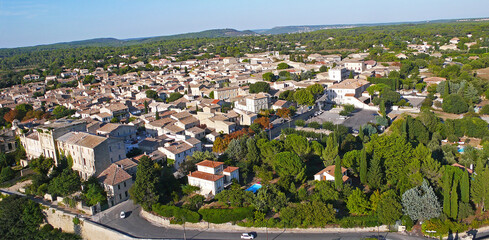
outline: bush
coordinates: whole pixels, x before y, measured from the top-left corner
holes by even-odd
[[[295,121],[295,125],[298,126],[302,127],[305,126],[305,121],[301,119]]]
[[[249,207],[244,208],[221,209],[201,209],[198,211],[202,216],[205,221],[212,223],[220,224],[221,223],[234,222],[253,217],[253,209]]]
[[[159,215],[164,217],[171,218],[171,223],[175,223],[179,224],[185,222],[187,222],[196,223],[200,221],[200,217],[199,213],[189,210],[181,208],[174,206],[163,205],[159,203],[152,205],[153,212],[154,212]]]
[[[488,115],[489,113],[489,105],[484,105],[480,110],[480,111],[479,113],[484,115]]]
[[[3,182],[13,179],[15,176],[15,171],[9,167],[5,167],[1,169],[0,176],[0,183]]]
[[[317,122],[312,122],[308,124],[308,127],[316,129],[318,129],[322,126]]]
[[[377,217],[373,215],[368,215],[366,216],[352,216],[346,217],[340,220],[339,223],[340,227],[345,228],[366,227],[373,227],[380,226],[380,224]]]

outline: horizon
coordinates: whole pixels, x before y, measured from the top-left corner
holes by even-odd
[[[276,27],[334,25],[389,24],[444,20],[484,18],[488,15],[484,10],[489,6],[489,2],[480,0],[468,0],[462,4],[457,1],[447,5],[447,1],[435,0],[425,4],[420,0],[416,0],[391,6],[387,0],[381,0],[372,5],[358,0],[352,0],[347,3],[312,0],[298,5],[290,4],[295,2],[290,0],[283,1],[273,0],[263,3],[256,0],[251,0],[246,3],[220,0],[210,0],[203,3],[196,0],[187,0],[186,4],[151,0],[136,3],[127,0],[98,3],[92,0],[86,1],[83,7],[76,3],[57,0],[40,2],[0,0],[0,21],[6,24],[0,24],[0,48],[10,48],[27,47],[96,39],[112,38],[120,40],[148,38],[198,32],[216,29],[234,29],[239,31],[269,29]],[[350,14],[344,14],[345,11],[330,11],[330,9],[348,10]],[[401,8],[407,14],[395,14]],[[375,12],[379,6],[383,7],[382,12]],[[474,10],[473,3],[482,6]],[[168,9],[160,13],[159,9]],[[352,4],[359,7],[351,8]],[[184,8],[185,12],[177,11]],[[283,13],[276,16],[276,12]]]

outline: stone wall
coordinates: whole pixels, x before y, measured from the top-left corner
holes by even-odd
[[[221,231],[225,232],[230,231],[236,231],[247,232],[251,231],[262,232],[268,231],[269,232],[275,232],[280,233],[284,231],[282,228],[278,229],[279,228],[251,228],[243,227],[229,223],[221,224],[215,224],[202,221],[198,223],[186,223],[185,225],[186,229],[191,229],[215,231]],[[379,231],[384,232],[388,231],[388,226],[383,225],[378,228],[377,227],[361,228],[313,228],[301,229],[299,228],[287,229],[287,232],[292,233],[300,233],[304,232],[311,233],[330,233],[353,232],[375,232]],[[169,220],[146,211],[141,210],[140,216],[144,218],[155,225],[167,228],[178,229],[183,229],[183,225],[170,224]]]

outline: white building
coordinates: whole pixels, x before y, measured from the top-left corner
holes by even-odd
[[[63,152],[66,157],[71,156],[73,163],[72,169],[79,172],[80,176],[85,180],[93,176],[97,176],[111,164],[126,157],[126,153],[124,143],[119,139],[112,139],[94,135],[84,132],[70,132],[58,138],[57,143],[58,149]]]
[[[362,92],[364,92],[370,84],[368,81],[360,79],[348,79],[333,85],[327,89],[328,99],[337,103],[338,104],[352,104],[356,106],[354,107],[360,108],[364,108],[364,99],[360,100],[358,98],[362,98]]]
[[[328,71],[328,78],[329,80],[333,80],[339,82],[340,82],[348,78],[348,75],[349,73],[346,68],[340,67],[336,67],[331,69]]]
[[[263,109],[269,109],[269,95],[264,93],[259,93],[257,94],[253,94],[247,97],[240,101],[235,103],[235,108],[245,111],[256,113],[258,113]]]
[[[335,165],[332,165],[325,168],[316,174],[314,176],[314,180],[321,181],[335,181],[334,173],[335,171]],[[351,180],[347,175],[347,169],[342,167],[341,166],[343,184],[344,183],[349,183],[352,181]]]
[[[104,189],[107,193],[107,198],[109,206],[110,207],[126,200],[129,199],[129,190],[133,183],[132,177],[129,173],[125,171],[124,166],[117,164],[113,163],[106,169],[97,177],[98,181],[103,185]]]
[[[344,64],[346,69],[352,71],[359,73],[364,72],[366,67],[364,62],[362,61],[351,60],[349,61],[345,61]]]
[[[224,163],[215,161],[205,160],[197,164],[197,171],[191,172],[187,175],[189,185],[195,186],[200,188],[199,194],[206,196],[213,196],[218,193],[222,191],[224,188],[232,183],[232,179],[239,181],[239,167],[228,167],[224,168]]]
[[[165,143],[165,147],[160,147],[157,149],[167,156],[167,159],[171,159],[174,160],[174,166],[177,170],[180,164],[186,160],[187,156],[191,156],[196,151],[202,151],[202,143],[198,139],[192,138],[182,140],[171,143]]]

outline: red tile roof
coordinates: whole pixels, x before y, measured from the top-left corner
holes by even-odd
[[[192,172],[186,176],[191,177],[192,177],[215,182],[224,177],[223,175],[217,175],[203,172],[199,171],[194,171],[196,172]]]
[[[226,167],[223,171],[224,172],[230,172],[230,173],[235,171],[239,169],[239,167],[235,167],[230,166]]]
[[[201,166],[215,168],[224,164],[223,162],[213,161],[208,160],[204,160],[204,161],[198,163],[195,165]]]

